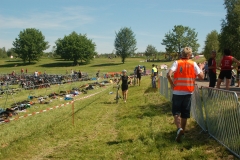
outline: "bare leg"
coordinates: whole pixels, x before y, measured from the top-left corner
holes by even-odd
[[[181,119],[179,115],[174,115],[174,122],[177,128],[181,128]]]
[[[127,91],[126,89],[125,94],[125,102],[127,99],[128,89]]]
[[[122,92],[123,100],[125,99],[125,95],[123,90]]]
[[[139,78],[139,85],[140,87],[140,82],[141,80]]]
[[[222,81],[223,80],[219,79],[217,81],[217,88],[220,89],[220,85]]]
[[[231,79],[226,79],[226,90],[229,90],[230,82]]]
[[[187,119],[185,118],[181,118],[181,127],[183,130],[184,133],[185,131],[186,126],[187,122]]]

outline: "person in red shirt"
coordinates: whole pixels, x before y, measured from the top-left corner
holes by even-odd
[[[217,88],[220,88],[220,85],[222,81],[223,81],[225,77],[226,79],[226,90],[229,90],[230,82],[232,76],[232,72],[233,66],[232,67],[233,62],[238,63],[236,64],[240,65],[240,63],[237,59],[232,56],[231,55],[231,51],[228,49],[224,49],[224,55],[221,61],[219,66],[221,69],[217,82]]]
[[[22,67],[21,72],[22,75],[24,71]]]

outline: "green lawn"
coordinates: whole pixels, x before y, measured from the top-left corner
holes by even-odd
[[[110,72],[110,71],[117,72],[121,71],[124,69],[128,70],[129,72],[133,72],[134,68],[138,65],[146,65],[147,69],[151,69],[151,67],[152,63],[150,63],[142,62],[146,59],[142,58],[127,58],[124,64],[121,62],[121,58],[115,58],[111,59],[105,58],[96,58],[89,64],[81,64],[81,62],[79,66],[72,66],[72,61],[66,61],[59,59],[46,58],[42,58],[39,62],[35,62],[30,65],[23,65],[23,63],[19,60],[21,59],[14,60],[8,61],[10,60],[0,60],[0,73],[10,73],[14,70],[16,73],[20,73],[21,68],[26,69],[28,69],[28,73],[32,73],[32,74],[36,71],[42,72],[43,73],[45,71],[50,74],[65,74],[67,69],[68,70],[69,74],[71,69],[77,71],[81,70],[82,72],[86,72],[94,74],[99,70],[103,73]]]
[[[187,159],[191,160],[196,159],[231,159],[233,156],[222,146],[205,133],[201,133],[200,127],[196,124],[194,120],[190,119],[187,128],[187,132],[182,143],[175,143],[176,130],[171,113],[171,104],[155,90],[150,87],[150,76],[145,76],[142,80],[141,86],[130,86],[128,99],[126,104],[121,100],[117,105],[114,100],[116,89],[111,86],[93,90],[87,94],[79,95],[76,99],[92,94],[96,92],[102,92],[94,96],[74,102],[74,124],[73,126],[72,108],[71,104],[39,114],[0,125],[1,129],[0,136],[0,159],[86,159],[124,159],[148,159],[152,160],[167,159]],[[29,69],[42,71],[46,69],[50,73],[63,73],[67,69],[80,69],[84,71],[95,72],[99,69],[103,72],[114,71],[120,71],[124,69],[130,70],[138,64],[143,64],[150,69],[152,63],[142,62],[141,58],[128,58],[125,64],[121,64],[119,59],[96,59],[92,64],[75,67],[54,66],[50,67],[52,63],[61,63],[53,60],[45,60],[46,64],[42,61],[38,64],[28,66]],[[58,105],[67,102],[63,100],[56,99],[47,105],[43,105],[37,104],[38,107],[32,107],[25,113],[20,113],[20,115],[27,114]],[[52,86],[52,90],[40,89],[35,93],[43,96],[46,92],[59,91],[59,85]],[[17,101],[26,99],[30,91],[22,91],[14,96]],[[74,86],[78,87],[88,82],[78,82],[71,84],[67,84],[65,89],[70,89]],[[1,68],[10,71],[16,68],[20,71],[21,66],[8,68],[3,66],[13,62],[4,62]],[[6,103],[8,104],[12,103],[12,98]],[[5,102],[3,97],[1,103]],[[45,68],[42,66],[50,66]]]

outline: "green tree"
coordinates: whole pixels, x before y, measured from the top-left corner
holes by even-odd
[[[135,36],[131,28],[128,28],[124,27],[126,28],[121,28],[120,30],[116,35],[114,46],[115,46],[116,54],[122,58],[122,63],[124,63],[126,58],[130,56],[130,55],[134,53],[137,48],[136,47],[137,42],[136,41]]]
[[[169,31],[169,32],[165,34],[165,40],[164,38],[161,44],[166,46],[165,48],[168,53],[172,53],[174,52],[178,53],[179,57],[180,57],[181,52],[182,48],[187,46],[192,48],[193,52],[197,52],[200,45],[196,42],[198,41],[197,36],[197,32],[196,34],[195,29],[191,29],[191,28],[180,25],[176,25],[172,30],[172,32]]]
[[[61,57],[62,58],[66,60],[72,60],[74,65],[76,65],[78,64],[78,60],[82,61],[80,62],[84,61],[87,63],[88,63],[95,57],[93,56],[98,54],[95,51],[95,43],[92,42],[92,40],[87,38],[87,35],[83,34],[77,34],[76,32],[72,32],[72,33],[66,36],[65,35],[63,39],[59,39],[55,42],[56,44],[56,54],[60,55]]]
[[[150,56],[154,56],[155,59],[158,52],[157,49],[153,46],[152,45],[148,45],[145,51],[145,56],[150,57]]]
[[[7,52],[7,56],[10,57],[11,56],[16,57],[17,55],[14,51],[14,49],[12,48],[10,49],[8,49]]]
[[[220,51],[223,51],[224,48],[228,48],[232,50],[232,55],[238,59],[240,59],[240,0],[224,0],[224,4],[227,12],[225,20],[222,21],[221,27],[221,32],[219,37],[220,47]]]
[[[7,53],[5,47],[1,48],[0,49],[0,58],[7,58]]]
[[[28,28],[26,29],[20,32],[20,33],[13,43],[14,48],[13,48],[15,53],[19,56],[18,57],[22,59],[25,64],[27,60],[30,64],[31,61],[39,61],[40,57],[43,55],[43,51],[47,49],[49,47],[47,41],[45,41],[45,37],[43,36],[42,32],[34,28]]]
[[[220,50],[219,49],[219,42],[218,37],[219,39],[218,35],[219,35],[217,31],[215,30],[213,30],[213,31],[209,33],[206,37],[205,45],[204,49],[203,54],[206,59],[209,59],[211,55],[211,51],[215,50],[216,51]]]

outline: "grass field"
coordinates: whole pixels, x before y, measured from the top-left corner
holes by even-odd
[[[116,89],[111,86],[93,90],[87,94],[88,95],[97,92],[102,92],[92,97],[80,100],[74,102],[74,126],[72,119],[72,104],[39,114],[0,125],[1,129],[0,136],[0,159],[86,159],[143,159],[157,160],[162,159],[186,159],[190,160],[195,159],[234,159],[234,157],[222,146],[214,140],[208,137],[208,134],[202,133],[200,127],[196,124],[194,120],[190,119],[185,137],[182,143],[175,143],[176,130],[171,113],[171,104],[155,90],[150,87],[150,77],[146,76],[142,80],[141,86],[129,86],[129,97],[126,104],[121,100],[117,105],[114,100]],[[103,72],[114,71],[120,71],[123,69],[132,70],[138,64],[144,65],[150,70],[152,63],[142,62],[141,58],[128,58],[125,64],[122,64],[120,59],[96,59],[90,64],[76,67],[72,67],[69,62],[50,59],[43,60],[39,63],[26,67],[33,72],[36,70],[41,71],[45,70],[49,73],[60,73],[64,74],[66,70],[74,69],[94,73],[99,69]],[[55,106],[67,102],[57,99],[47,105],[38,105],[38,107],[32,107],[26,113],[31,113],[47,108]],[[9,64],[15,63],[1,60],[1,72],[10,72],[13,70],[20,70],[22,66],[14,67]],[[17,101],[26,99],[31,91],[22,91],[14,96]],[[59,86],[52,86],[52,90],[41,89],[36,91],[37,95],[59,90]],[[78,87],[88,82],[78,82],[73,84],[67,84],[65,89],[69,89],[74,86]],[[13,102],[11,98],[7,101],[7,105]],[[86,95],[80,95],[76,99],[86,96]],[[1,103],[4,103],[4,98],[2,98]],[[168,62],[168,66],[173,62]],[[20,115],[27,114],[22,112]],[[64,66],[64,63],[69,64]],[[113,94],[108,93],[113,92]]]
[[[143,58],[127,58],[125,63],[124,64],[122,63],[120,58],[115,58],[111,59],[105,58],[96,58],[89,64],[81,64],[78,66],[72,66],[72,61],[66,61],[59,59],[44,58],[39,61],[40,62],[34,63],[30,65],[23,65],[23,63],[19,60],[20,59],[8,61],[10,60],[0,60],[1,64],[0,65],[0,69],[1,67],[0,73],[10,73],[14,70],[16,73],[20,73],[21,68],[29,70],[28,71],[28,73],[32,73],[32,74],[36,71],[42,72],[43,73],[45,71],[50,74],[66,74],[66,70],[70,73],[71,68],[72,69],[76,71],[82,70],[80,71],[85,72],[86,72],[94,74],[100,69],[101,73],[122,71],[124,69],[133,72],[134,68],[138,65],[146,65],[147,69],[151,69],[151,67],[152,63],[145,63]]]
[[[160,66],[162,64],[166,64],[170,67],[172,63],[173,62],[165,62],[165,60],[163,60],[163,55],[162,58],[162,62],[145,62],[145,58],[144,57],[138,58],[127,58],[124,64],[121,62],[121,58],[115,58],[111,59],[105,58],[96,58],[89,64],[81,64],[78,66],[72,66],[72,61],[66,61],[59,59],[45,58],[47,57],[43,58],[38,62],[33,62],[32,64],[28,65],[23,65],[22,61],[20,59],[16,59],[12,60],[6,59],[0,60],[0,74],[9,73],[13,72],[14,71],[19,74],[22,67],[24,70],[24,72],[27,68],[28,72],[33,74],[36,71],[42,72],[46,71],[46,73],[53,74],[66,74],[66,70],[70,73],[71,68],[72,69],[76,71],[82,70],[80,71],[85,72],[91,73],[95,75],[98,70],[100,70],[102,74],[103,73],[110,72],[118,72],[124,70],[122,69],[126,69],[128,72],[133,73],[134,68],[138,65],[145,65],[147,70],[151,70],[153,64]],[[203,62],[206,60],[202,59],[198,59],[197,62]]]

